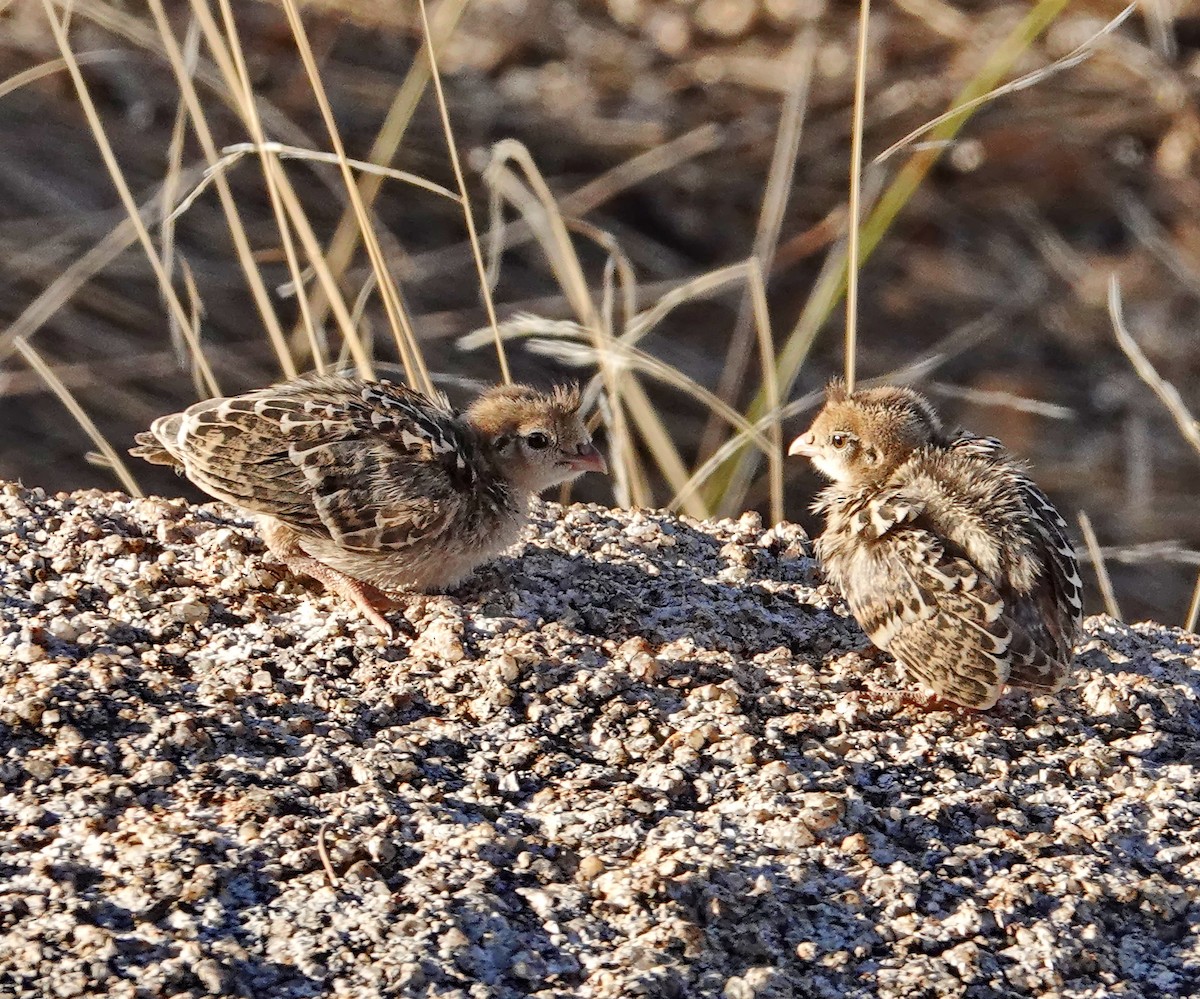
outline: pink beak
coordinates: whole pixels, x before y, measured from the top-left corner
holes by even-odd
[[[788,450],[788,454],[792,456],[801,456],[810,459],[817,456],[819,452],[811,433],[805,433],[794,440],[791,444]]]
[[[593,471],[601,473],[607,473],[608,467],[604,457],[593,444],[589,443],[580,447],[575,455],[567,457],[567,463],[572,470],[580,472],[586,472]]]

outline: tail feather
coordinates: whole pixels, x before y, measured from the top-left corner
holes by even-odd
[[[154,421],[150,430],[141,432],[135,435],[136,446],[128,450],[130,455],[141,458],[151,463],[179,467],[183,464],[164,442],[164,437],[170,439],[174,436],[164,424],[164,420],[170,418],[161,418]]]

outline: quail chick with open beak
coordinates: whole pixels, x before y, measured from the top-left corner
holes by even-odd
[[[481,564],[518,541],[531,497],[589,471],[608,471],[582,420],[578,390],[559,388],[546,394],[518,384],[486,390],[464,413],[452,409],[444,397],[431,398],[394,383],[315,374],[235,397],[210,399],[154,421],[130,454],[173,467],[208,494],[255,516],[269,550],[293,571],[312,577],[351,602],[387,636],[394,631],[379,609],[391,604],[384,591],[428,592],[455,585]]]
[[[788,454],[805,456],[831,481],[813,507],[827,519],[816,549],[831,582],[842,592],[854,617],[877,647],[891,653],[905,670],[937,696],[973,709],[991,708],[1007,684],[1043,693],[1058,690],[1066,680],[1082,621],[1082,584],[1065,523],[1047,498],[1000,442],[959,431],[948,433],[928,400],[906,387],[880,387],[850,393],[835,381],[811,428],[792,443]]]

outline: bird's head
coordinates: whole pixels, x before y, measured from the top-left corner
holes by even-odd
[[[792,442],[788,454],[807,457],[819,471],[840,486],[854,488],[882,481],[917,448],[941,441],[943,431],[941,421],[929,402],[917,392],[905,387],[884,386],[850,393],[840,381],[833,381],[827,389],[825,404],[808,430]]]
[[[467,418],[489,446],[497,467],[507,479],[519,488],[535,493],[576,478],[587,471],[607,472],[607,464],[593,443],[580,411],[580,393],[577,387],[559,387],[550,392],[541,392],[524,385],[496,386],[482,394],[467,411]]]

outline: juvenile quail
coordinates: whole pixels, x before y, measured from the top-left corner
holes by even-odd
[[[914,390],[886,386],[849,393],[838,381],[828,387],[826,401],[809,430],[792,443],[788,454],[805,456],[831,481],[813,507],[827,519],[816,549],[831,582],[842,592],[854,617],[876,646],[891,653],[906,671],[941,697],[976,710],[994,706],[1005,685],[1052,692],[1064,683],[1082,621],[1082,584],[1065,524],[1047,498],[998,440],[945,430],[931,404]]]
[[[605,460],[593,444],[580,415],[578,390],[560,388],[545,394],[520,385],[490,388],[463,413],[452,409],[444,397],[430,398],[395,383],[315,374],[231,398],[211,399],[155,420],[130,454],[173,467],[210,495],[254,515],[270,551],[295,572],[309,575],[356,605],[369,620],[390,637],[393,630],[380,611],[389,590],[424,592],[453,585],[519,538],[531,496],[590,471],[606,471]]]

